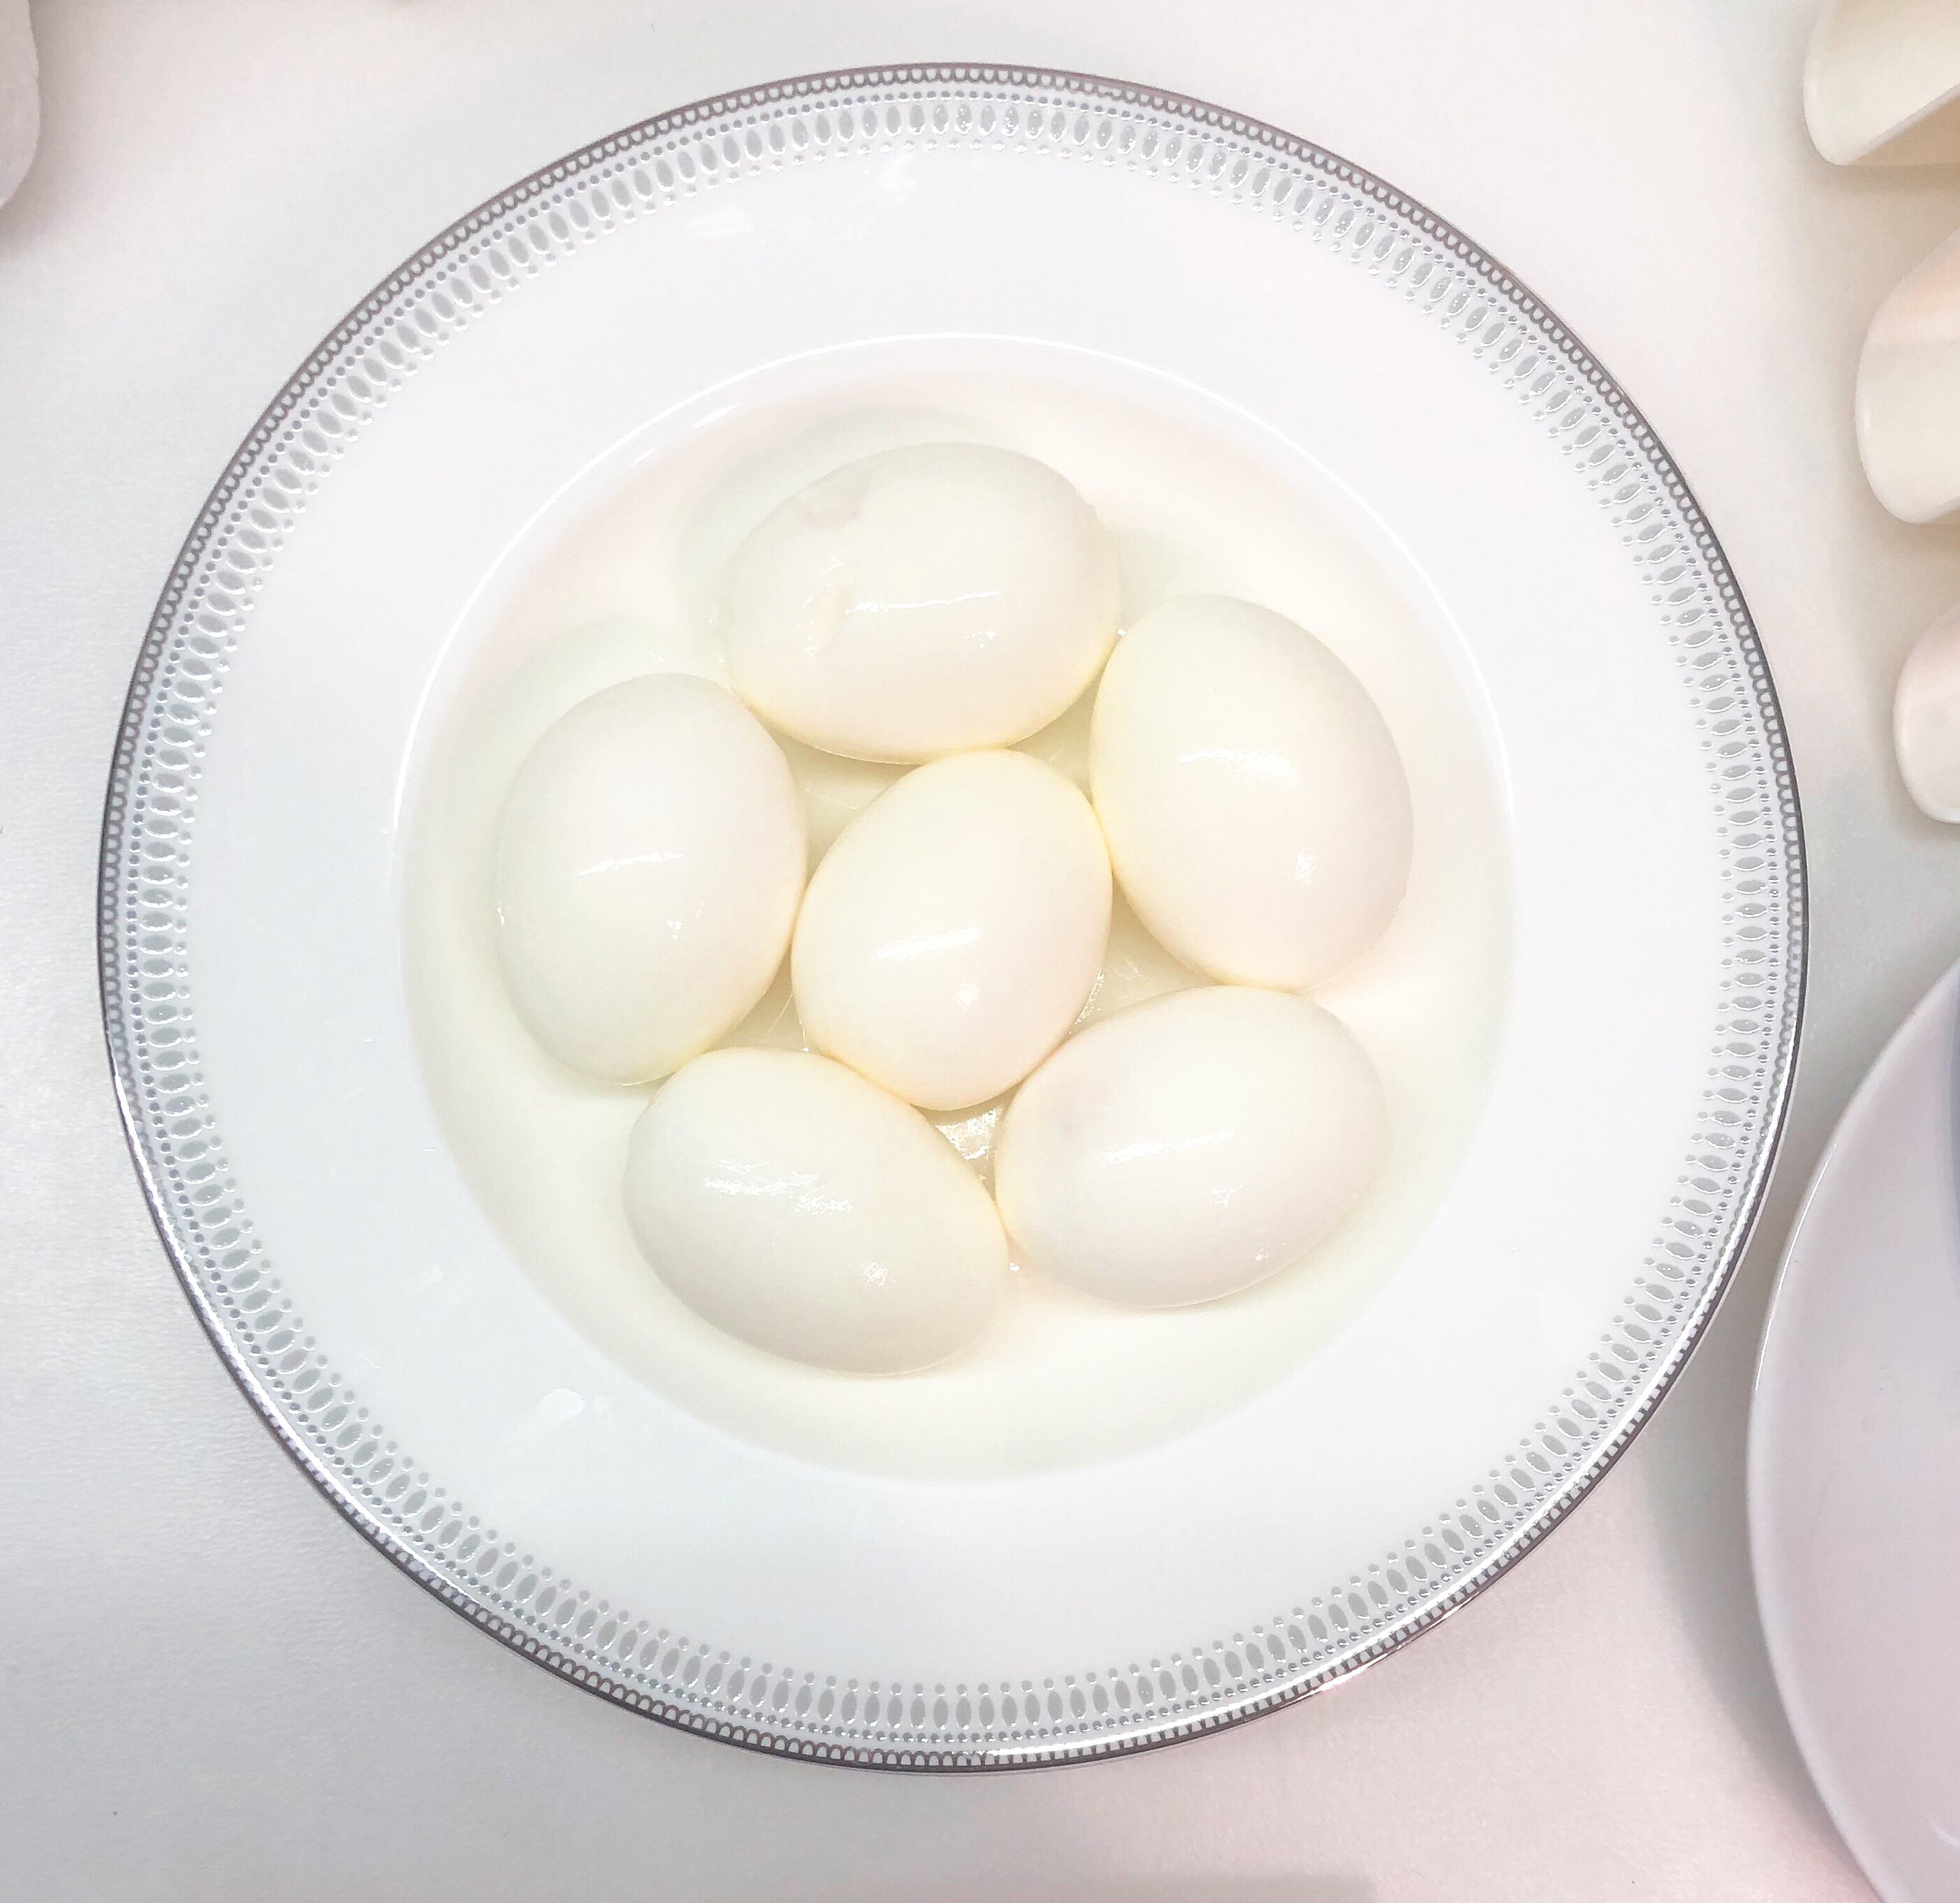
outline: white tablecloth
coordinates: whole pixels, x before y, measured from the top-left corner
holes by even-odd
[[[1790,1903],[1867,1895],[1810,1790],[1776,1704],[1750,1597],[1741,1479],[1748,1378],[1774,1262],[1799,1190],[1848,1091],[1903,1010],[1960,948],[1960,840],[1911,811],[1887,750],[1889,688],[1908,640],[1960,590],[1960,536],[1893,524],[1858,478],[1849,410],[1857,344],[1882,288],[1960,220],[1960,178],[1833,173],[1807,147],[1797,97],[1809,0],[1243,2],[961,0],[681,5],[673,0],[37,0],[45,126],[36,169],[0,219],[0,1886],[21,1898],[246,1899],[822,1897],[1302,1903],[1773,1898]],[[206,1346],[157,1248],[113,1120],[97,1015],[92,945],[95,844],[108,751],[134,650],[162,579],[213,478],[283,378],[369,284],[455,215],[561,151],[687,98],[800,70],[926,58],[1039,62],[1125,75],[1216,99],[1310,135],[1385,175],[1461,224],[1545,295],[1612,368],[1671,445],[1724,539],[1771,654],[1802,775],[1816,907],[1812,1006],[1794,1120],[1760,1244],[1697,1360],[1635,1448],[1542,1551],[1430,1637],[1327,1697],[1194,1746],[1069,1772],[934,1781],[827,1771],[746,1756],[625,1717],[489,1644],[370,1552],[279,1453]]]

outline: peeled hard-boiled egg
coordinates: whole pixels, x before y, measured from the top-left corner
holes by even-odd
[[[894,1374],[932,1366],[962,1348],[984,1327],[1007,1285],[1007,1246],[994,1206],[970,1168],[918,1112],[836,1063],[805,1053],[747,1048],[712,1051],[684,1066],[660,1089],[635,1126],[629,1145],[624,1197],[628,1221],[646,1260],[691,1307],[730,1334],[779,1355],[843,1371]]]
[[[1412,831],[1409,787],[1393,739],[1367,691],[1322,643],[1276,612],[1223,596],[1175,599],[1145,615],[1117,645],[1098,689],[1093,723],[1091,786],[1118,882],[1144,924],[1178,959],[1225,982],[1297,990],[1330,977],[1370,945],[1393,917],[1408,879]]]
[[[995,1191],[1006,1229],[1028,1266],[1098,1297],[1146,1307],[1183,1306],[1230,1295],[1295,1263],[1338,1227],[1376,1174],[1387,1144],[1388,1121],[1383,1091],[1370,1058],[1332,1014],[1299,996],[1239,986],[1213,986],[1162,996],[1093,1025],[1071,1039],[1029,1078],[1008,1107],[994,1147]]]
[[[727,608],[727,645],[733,680],[743,698],[778,727],[820,749],[869,760],[918,763],[957,751],[1010,745],[1057,718],[1092,681],[1116,633],[1118,581],[1114,549],[1092,509],[1065,479],[1038,461],[998,447],[945,443],[892,450],[846,465],[794,496],[759,524],[735,556]]]
[[[1894,736],[1898,761],[1908,789],[1921,810],[1933,818],[1949,823],[1960,821],[1960,608],[1939,619],[1920,637],[1909,653],[1896,688],[1894,711]]]
[[[791,967],[797,1009],[810,1043],[909,1101],[937,1111],[976,1105],[1016,1083],[1061,1042],[1096,983],[1110,927],[1112,882],[1100,831],[1087,799],[1055,769],[1017,751],[957,755],[916,770],[892,785],[843,831],[813,875],[795,931]]]
[[[707,1047],[742,1018],[766,992],[786,950],[806,875],[805,827],[801,798],[783,755],[755,717],[723,688],[692,675],[647,675],[603,691],[574,707],[545,733],[517,773],[501,817],[495,872],[498,945],[507,986],[520,1015],[540,1044],[571,1068],[604,1082],[626,1084],[657,1079]]]

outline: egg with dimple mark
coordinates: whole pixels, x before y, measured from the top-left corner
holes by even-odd
[[[1061,1040],[1094,987],[1109,932],[1112,882],[1099,825],[1084,796],[1052,767],[1015,751],[960,754],[915,770],[884,793],[842,834],[813,875],[794,933],[791,967],[797,1009],[810,1043],[908,1101],[936,1111],[975,1106],[1017,1083]]]
[[[1386,722],[1361,683],[1329,650],[1300,627],[1267,608],[1220,596],[1176,599],[1146,614],[1116,646],[1098,690],[1093,720],[1091,788],[1118,882],[1144,923],[1177,959],[1223,982],[1300,990],[1335,974],[1378,939],[1400,905],[1413,853],[1411,796],[1403,767]]]
[[[995,1207],[969,1167],[918,1112],[838,1063],[810,1053],[756,1049],[714,1050],[684,1066],[654,1096],[631,1133],[623,1194],[629,1224],[644,1256],[682,1301],[724,1332],[778,1355],[848,1373],[897,1374],[931,1367],[959,1351],[983,1330],[1007,1287],[1007,1249]]]
[[[807,851],[802,800],[783,754],[755,717],[722,687],[689,675],[647,675],[605,690],[576,706],[546,732],[519,769],[500,820],[495,873],[497,945],[508,991],[520,1015],[540,1044],[571,1068],[602,1082],[628,1084],[660,1078],[728,1032],[762,998],[784,956],[803,888]]]
[[[953,752],[1007,745],[1031,735],[1063,713],[1096,676],[1115,635],[1119,592],[1115,548],[1092,509],[1067,480],[1042,463],[1005,449],[970,444],[937,443],[895,449],[845,465],[791,497],[752,532],[734,558],[724,613],[728,659],[737,691],[773,725],[816,748],[863,759],[917,764]]]
[[[1211,986],[1164,996],[1093,1025],[1069,1040],[1023,1084],[1003,1117],[995,1148],[995,1190],[1002,1221],[1026,1266],[1099,1298],[1145,1307],[1182,1307],[1233,1295],[1298,1262],[1339,1227],[1377,1173],[1387,1145],[1388,1117],[1383,1090],[1370,1059],[1338,1020],[1312,1001],[1288,993],[1234,986]]]

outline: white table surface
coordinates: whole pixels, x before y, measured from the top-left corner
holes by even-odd
[[[1892,523],[1858,478],[1849,413],[1857,344],[1882,289],[1960,220],[1960,176],[1834,173],[1803,139],[1797,88],[1809,0],[971,0],[677,4],[676,0],[35,0],[44,84],[42,151],[0,234],[0,1891],[36,1899],[806,1898],[1325,1903],[1867,1896],[1809,1787],[1778,1709],[1752,1607],[1744,1533],[1742,1457],[1750,1368],[1782,1234],[1829,1125],[1887,1031],[1960,947],[1960,840],[1909,809],[1886,745],[1890,685],[1910,637],[1960,591],[1960,533]],[[1216,99],[1328,143],[1436,206],[1532,284],[1611,366],[1671,446],[1720,532],[1763,631],[1793,733],[1808,824],[1816,914],[1811,1009],[1793,1122],[1761,1237],[1708,1341],[1637,1445],[1543,1550],[1419,1645],[1328,1696],[1199,1743],[1112,1765],[975,1780],[887,1778],[768,1762],[661,1730],[584,1696],[485,1641],[359,1542],[278,1451],[208,1349],[156,1245],[115,1124],[99,1031],[91,944],[97,825],[112,735],[136,644],[167,569],[210,483],[279,383],[368,286],[451,218],[535,166],[625,122],[727,87],[834,65],[933,58],[1052,63],[1132,77]]]

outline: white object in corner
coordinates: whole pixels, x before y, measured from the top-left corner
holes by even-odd
[[[1913,799],[1930,816],[1941,821],[1960,822],[1960,607],[1955,608],[1933,624],[1915,642],[1901,675],[1895,700],[1894,739],[1900,770]]]
[[[1952,1618],[1952,1581],[1960,1565],[1960,1198],[1956,1198],[1955,1038],[1960,1038],[1960,967],[1942,979],[1892,1040],[1841,1121],[1811,1187],[1782,1266],[1755,1380],[1748,1463],[1751,1537],[1758,1603],[1776,1678],[1796,1738],[1831,1816],[1885,1903],[1931,1903],[1960,1895],[1960,1625]]]
[[[1960,507],[1960,234],[1943,244],[1906,277],[1881,305],[1871,324],[1860,359],[1855,403],[1856,427],[1861,459],[1871,487],[1888,510],[1909,523],[1931,522]]]
[[[1919,164],[1960,161],[1960,11],[1950,0],[1828,0],[1809,48],[1804,78],[1806,119],[1813,141],[1822,156],[1836,164]]]
[[[37,57],[26,0],[0,0],[0,205],[8,200],[28,170],[37,144],[40,119]]]

